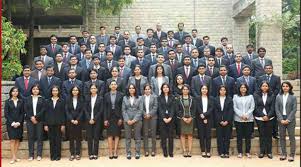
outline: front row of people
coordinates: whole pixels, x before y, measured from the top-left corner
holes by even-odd
[[[34,160],[34,144],[37,140],[37,160],[42,160],[43,140],[43,129],[48,132],[50,147],[50,160],[61,160],[61,143],[62,135],[66,127],[70,146],[70,160],[79,160],[81,156],[82,129],[86,129],[86,139],[88,143],[88,154],[90,160],[98,158],[99,138],[102,132],[102,123],[107,130],[109,159],[118,159],[118,146],[122,127],[124,127],[126,152],[127,159],[131,159],[132,155],[131,148],[132,131],[134,131],[135,147],[135,158],[139,159],[141,155],[141,134],[143,134],[144,156],[156,156],[156,136],[157,124],[160,133],[161,143],[164,157],[173,157],[173,146],[175,122],[179,120],[180,128],[180,139],[184,157],[191,157],[194,127],[197,127],[202,157],[210,158],[211,154],[211,129],[215,123],[216,130],[218,151],[219,156],[223,158],[229,158],[229,149],[233,120],[236,129],[237,137],[237,149],[239,159],[243,156],[242,142],[245,138],[245,155],[250,158],[251,138],[254,120],[258,126],[259,130],[260,152],[258,157],[262,158],[266,155],[272,159],[272,120],[277,118],[279,123],[281,152],[280,160],[285,160],[287,156],[286,147],[286,131],[288,131],[291,149],[288,161],[293,161],[295,153],[295,117],[297,101],[292,91],[292,85],[288,82],[283,82],[278,96],[274,97],[268,82],[262,81],[259,91],[252,95],[248,93],[248,85],[243,83],[239,87],[238,93],[232,98],[227,96],[228,90],[224,85],[220,86],[216,98],[209,96],[209,88],[205,85],[201,86],[199,97],[190,97],[190,87],[185,84],[181,86],[181,95],[176,97],[172,95],[172,90],[167,82],[162,83],[159,97],[152,94],[152,85],[146,84],[143,88],[143,95],[139,96],[135,84],[129,84],[125,95],[118,91],[118,84],[114,80],[109,83],[110,91],[103,96],[99,95],[98,87],[93,83],[89,88],[90,92],[89,97],[84,99],[78,86],[73,86],[70,91],[70,96],[63,101],[59,87],[55,85],[50,89],[50,99],[44,99],[40,94],[40,88],[38,84],[34,85],[31,90],[31,96],[23,100],[19,96],[19,91],[15,86],[9,91],[9,100],[6,100],[4,109],[8,134],[10,141],[12,157],[11,164],[20,161],[16,156],[19,145],[23,135],[23,122],[26,121],[28,136],[29,160]],[[151,138],[151,146],[148,145]]]

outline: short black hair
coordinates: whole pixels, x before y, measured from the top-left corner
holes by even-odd
[[[259,47],[257,51],[258,54],[260,50],[264,50],[262,51],[266,52],[266,49],[263,47]]]
[[[41,48],[47,49],[45,45],[40,45],[40,49],[43,49]]]
[[[53,37],[58,38],[57,35],[53,34],[49,37],[52,38]]]
[[[26,69],[31,69],[29,65],[24,65],[23,67],[23,71]]]
[[[194,31],[198,32],[197,29],[192,29],[192,33]]]
[[[151,28],[148,28],[146,32],[150,31],[154,32],[155,31]]]
[[[210,39],[210,37],[206,35],[207,36],[203,36],[203,40],[206,38]]]
[[[228,42],[228,38],[226,37],[222,37],[220,41],[222,42],[223,40],[227,40]]]

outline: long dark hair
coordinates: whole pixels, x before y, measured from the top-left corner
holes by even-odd
[[[168,96],[171,95],[171,91],[172,93],[171,88],[169,84],[165,82],[165,83],[162,84],[161,89],[161,96],[164,96],[163,87],[166,85],[169,89]]]
[[[260,96],[262,96],[263,92],[262,93],[261,87],[263,84],[267,84],[268,85],[268,89],[267,94],[269,95],[273,94],[272,93],[269,82],[265,80],[264,80],[260,83],[258,91],[256,91],[256,94]]]
[[[18,91],[18,95],[17,98],[20,98],[20,93],[19,89],[15,86],[11,88],[9,92],[9,98],[12,98],[12,92],[16,89]]]
[[[38,95],[42,94],[41,93],[40,85],[36,83],[32,86],[30,93],[31,91],[31,95],[32,95],[32,91],[34,87],[37,87],[39,90],[39,94]]]
[[[158,74],[157,70],[160,66],[162,69],[162,75],[165,76],[164,68],[163,65],[158,64],[157,66],[156,64],[155,73],[155,78],[156,78]]]
[[[280,92],[279,94],[281,95],[284,94],[282,87],[285,83],[286,84],[289,86],[289,92],[287,92],[291,95],[294,95],[293,90],[292,92],[293,87],[291,83],[288,81],[284,81],[283,83],[282,81]]]
[[[128,88],[127,86],[126,95],[128,97],[130,97],[129,89],[132,85],[135,90],[135,95],[134,93],[135,98],[138,98],[138,95],[136,86],[133,84],[129,84]]]
[[[72,100],[73,96],[72,92],[74,88],[77,88],[79,92],[78,97],[79,99],[81,96],[81,92],[80,88],[76,85],[72,86],[72,88],[70,90],[70,97]]]
[[[247,84],[245,83],[243,83],[239,85],[238,90],[237,92],[238,96],[242,96],[241,91],[240,93],[240,88],[243,86],[245,86],[247,90],[246,93],[245,97],[246,96],[250,95],[249,94],[249,88]]]
[[[218,89],[218,96],[220,96],[220,90],[223,88],[225,88],[226,92],[225,96],[227,97],[228,95],[228,90],[226,86],[224,85],[220,85]]]
[[[177,79],[180,75],[181,76],[183,80],[183,83],[181,84],[184,84],[184,78],[182,74],[177,74],[174,81],[175,84],[173,85],[178,86]]]
[[[53,85],[50,90],[50,97],[53,97],[52,92],[53,89],[56,88],[58,89],[58,96],[60,99],[61,95],[61,91],[59,86],[55,85]]]

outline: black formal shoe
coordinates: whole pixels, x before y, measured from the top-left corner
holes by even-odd
[[[173,154],[169,154],[170,157],[174,157],[174,155]]]
[[[230,155],[226,154],[225,153],[224,158],[229,158],[229,156]]]
[[[114,155],[113,156],[114,159],[118,159],[118,155],[116,154]]]
[[[140,155],[141,154],[137,153],[136,152],[135,159],[140,159]]]
[[[109,159],[113,159],[114,157],[113,156],[109,156]]]
[[[149,152],[146,152],[145,155],[145,157],[148,157],[149,156]]]
[[[69,159],[71,161],[73,161],[75,158],[72,154]]]
[[[210,152],[209,154],[208,152],[206,155],[206,158],[210,158],[211,156]]]
[[[275,139],[279,139],[279,136],[277,135],[273,135],[274,140]]]
[[[59,157],[55,159],[57,160],[55,161],[58,161],[62,158]]]
[[[98,158],[98,156],[96,155],[94,155],[94,160],[97,160]]]
[[[288,160],[288,162],[293,162],[294,161],[294,157],[289,157]]]
[[[130,160],[131,158],[131,154],[127,154],[127,159]]]
[[[285,156],[281,156],[280,159],[280,161],[283,161],[287,159],[287,157]]]
[[[93,160],[94,158],[91,154],[89,157],[89,160]]]
[[[151,155],[153,157],[155,157],[156,153],[154,152],[152,152]]]
[[[225,158],[225,155],[223,154],[220,155],[221,158]]]
[[[191,152],[188,152],[187,155],[187,157],[190,157],[188,158],[192,157]]]
[[[76,155],[75,158],[76,160],[80,160],[81,158],[81,156],[80,155]]]
[[[201,156],[204,158],[206,158],[206,153],[204,151]]]
[[[273,158],[272,154],[267,154],[267,156],[270,160],[271,159]]]
[[[168,156],[167,154],[163,154],[166,159]]]
[[[258,158],[263,158],[264,156],[264,154],[260,154],[259,153]]]

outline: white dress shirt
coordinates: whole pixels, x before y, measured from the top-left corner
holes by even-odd
[[[74,109],[76,109],[77,105],[77,98],[73,97],[73,102],[72,100],[73,104]]]
[[[96,101],[97,96],[91,96],[91,110],[92,108],[91,116],[91,120],[94,119],[94,108]]]
[[[224,103],[226,98],[225,96],[220,96],[220,97],[221,110],[223,111],[224,107]]]
[[[202,110],[203,108],[203,113],[206,113],[208,108],[208,98],[206,97],[202,97],[202,108],[203,106]]]
[[[53,104],[53,108],[55,108],[56,104],[58,99],[56,99],[52,98]]]
[[[149,110],[150,99],[150,95],[145,95],[145,102],[146,114],[149,114],[150,111]]]
[[[33,112],[33,115],[36,116],[37,103],[38,101],[38,96],[32,96]]]
[[[286,111],[286,107],[287,99],[289,94],[287,93],[288,94],[283,94],[283,115],[287,115]]]
[[[157,77],[158,86],[159,90],[159,96],[161,93],[161,89],[160,89],[163,83],[163,77]]]
[[[134,103],[134,101],[135,97],[131,96],[130,95],[129,101],[130,99],[130,104],[133,105]]]

